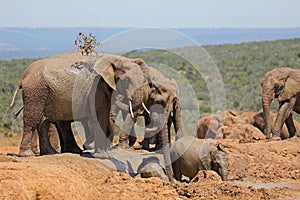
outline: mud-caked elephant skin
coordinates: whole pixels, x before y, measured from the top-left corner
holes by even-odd
[[[261,132],[264,132],[265,128],[266,128],[265,125],[264,115],[262,111],[258,111],[260,112],[256,112],[256,113],[253,117],[253,125],[258,128]],[[286,139],[290,137],[290,135],[287,128],[286,124],[284,124],[281,130],[280,137],[282,139]],[[300,133],[300,123],[296,120],[295,119],[293,120],[296,130],[296,134],[299,135]],[[275,123],[276,117],[277,116],[276,113],[272,112],[270,112],[270,117],[273,125]]]
[[[257,140],[261,140],[265,139],[265,137],[263,133],[257,128],[255,127],[251,124],[242,124],[236,123],[238,124],[233,124],[231,127],[227,126],[223,126],[218,129],[218,134],[216,138],[217,139],[238,139],[245,142],[247,141],[251,141],[253,139]]]
[[[142,115],[145,117],[145,123],[146,125],[143,146],[144,149],[149,149],[150,137],[156,137],[156,150],[160,150],[164,156],[166,167],[166,172],[170,181],[173,182],[173,175],[169,150],[171,133],[171,125],[173,124],[175,131],[176,140],[182,136],[181,108],[180,106],[179,89],[175,79],[170,79],[162,75],[160,71],[152,67],[148,67],[149,71],[149,82],[134,92],[131,97],[132,103],[134,105],[142,100],[143,104],[139,106],[133,106],[131,117],[129,113],[126,117],[123,128],[125,133],[130,134],[136,117]]]
[[[55,149],[58,153],[61,152],[61,147],[59,138],[59,134],[56,127],[55,128],[55,124],[50,123],[49,128],[49,137],[51,146]],[[38,143],[39,145],[38,138],[38,134],[37,129],[34,133],[31,149],[33,152],[33,153],[38,155],[39,154],[39,150]]]
[[[39,130],[40,155],[56,153],[50,144],[48,135],[49,123],[54,122],[59,122],[62,130],[64,143],[76,143],[72,133],[70,123],[75,120],[88,120],[91,125],[89,126],[90,134],[94,134],[95,146],[94,157],[107,158],[108,154],[106,152],[109,148],[112,140],[109,121],[109,117],[112,92],[119,89],[117,82],[122,81],[127,83],[127,85],[122,84],[122,88],[128,87],[128,95],[133,93],[135,89],[141,87],[146,80],[142,79],[131,78],[135,76],[143,77],[143,73],[148,70],[141,69],[147,65],[140,59],[131,59],[116,55],[99,53],[94,53],[88,56],[84,56],[78,51],[74,51],[57,55],[34,62],[26,69],[22,78],[17,85],[18,88],[22,88],[22,95],[24,108],[23,113],[23,120],[24,124],[23,135],[19,151],[19,155],[33,155],[31,148],[31,144],[34,130]]]
[[[189,136],[185,136],[175,141],[170,150],[171,154],[172,163],[175,179],[180,181],[183,175],[188,177],[191,179],[197,175],[200,170],[213,170],[217,172],[221,176],[223,180],[227,180],[228,170],[228,158],[227,154],[220,145],[217,144],[215,140],[210,140],[208,139],[204,140],[198,139],[194,137]]]
[[[208,138],[216,138],[218,134],[218,131],[220,127],[225,126],[231,127],[233,123],[238,123],[243,119],[238,118],[236,112],[230,110],[228,111],[221,111],[214,114],[207,114],[203,116],[198,120],[197,131],[197,138],[201,139]]]
[[[277,68],[266,73],[263,78],[262,83],[262,98],[263,112],[265,123],[265,128],[264,132],[267,137],[270,138],[272,137],[273,140],[279,140],[281,135],[281,131],[284,123],[286,124],[289,133],[289,137],[293,137],[296,133],[296,129],[293,121],[291,111],[294,111],[299,114],[300,112],[300,97],[299,99],[300,91],[300,69],[284,68]],[[273,124],[270,108],[270,103],[276,98],[279,104],[279,108],[277,114],[274,125]]]

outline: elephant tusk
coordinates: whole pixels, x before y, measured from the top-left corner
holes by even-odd
[[[134,118],[134,116],[132,107],[132,103],[129,99],[129,107],[130,113],[132,118]]]
[[[150,112],[145,105],[143,101],[142,104],[142,105],[145,111],[150,115]]]

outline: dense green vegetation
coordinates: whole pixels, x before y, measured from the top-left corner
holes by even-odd
[[[0,114],[0,132],[9,131],[9,130],[16,131],[20,132],[22,127],[22,112],[17,119],[13,119],[13,114],[21,108],[22,106],[21,91],[17,96],[15,105],[13,110],[8,110],[15,88],[15,84],[19,81],[26,67],[34,61],[33,59],[19,59],[21,60],[0,61]]]
[[[261,109],[260,96],[261,98],[261,81],[264,73],[272,69],[280,67],[285,67],[300,68],[300,39],[294,39],[290,40],[281,40],[269,42],[259,42],[210,46],[204,46],[204,48],[209,54],[212,60],[218,68],[221,74],[226,92],[227,105],[227,109],[246,110],[257,110]],[[180,57],[168,52],[163,52],[160,50],[155,51],[141,52],[136,51],[125,54],[130,57],[140,57],[149,63],[162,63],[168,66],[171,66],[185,76],[190,82],[197,95],[200,102],[203,102],[200,106],[200,111],[210,111],[210,97],[205,83],[203,79],[195,69],[190,64]],[[194,52],[196,47],[188,47],[183,49],[188,52]]]
[[[176,79],[182,87],[180,88],[181,100],[187,109],[194,109],[195,104],[191,103],[191,95],[188,91],[193,90],[198,100],[200,114],[211,111],[211,102],[210,93],[206,82],[219,77],[212,73],[216,72],[208,70],[215,64],[220,72],[222,79],[214,83],[213,88],[218,88],[223,82],[226,95],[226,101],[227,109],[242,110],[252,110],[256,111],[261,109],[261,81],[264,73],[274,68],[283,67],[287,67],[300,68],[300,39],[293,39],[289,40],[280,40],[269,42],[258,42],[210,46],[205,46],[201,51],[201,55],[198,53],[199,47],[190,47],[173,50],[178,54],[182,53],[190,56],[187,60],[169,51],[160,50],[142,51],[135,51],[125,54],[125,56],[142,58],[152,66],[160,68],[166,75],[174,78],[174,72],[176,75]],[[7,109],[11,100],[15,85],[21,77],[25,68],[35,60],[27,59],[22,60],[0,61],[0,127],[0,131],[9,130],[20,131],[21,125],[21,116],[17,120],[13,119],[11,113],[7,113]],[[17,111],[22,105],[20,93],[17,99],[17,103],[12,113]],[[197,67],[195,67],[189,62],[191,58]],[[207,52],[210,56],[210,60],[208,55],[204,56]],[[200,117],[196,112],[195,117]],[[192,88],[188,88],[189,83]]]

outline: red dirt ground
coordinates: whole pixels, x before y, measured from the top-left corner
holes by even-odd
[[[173,185],[158,178],[153,178],[143,179],[138,177],[134,179],[127,174],[120,172],[114,172],[95,159],[89,158],[83,158],[78,155],[66,154],[62,154],[24,158],[9,155],[17,152],[20,138],[16,133],[10,137],[5,137],[0,133],[0,199],[127,199],[223,199],[300,199],[300,138],[296,138],[280,141],[252,141],[248,143],[241,143],[237,140],[226,140],[220,141],[223,145],[229,154],[229,168],[230,172],[229,181],[222,181],[218,175],[212,171],[205,171],[199,172],[198,176],[190,183],[178,182]]]

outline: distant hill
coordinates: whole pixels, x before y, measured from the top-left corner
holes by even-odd
[[[88,33],[93,33],[97,38],[99,42],[101,42],[121,32],[131,30],[128,28],[86,28],[82,27],[74,28],[8,28],[2,27],[0,30],[0,60],[4,60],[26,58],[37,58],[46,57],[55,54],[74,49],[73,42],[79,32]],[[260,29],[238,28],[179,28],[177,29],[172,29],[190,37],[202,45],[238,44],[237,43],[257,41],[270,41],[280,39],[288,39],[300,37],[300,28],[270,29]],[[119,48],[111,49],[112,52],[117,52]],[[184,46],[176,46],[179,47],[186,47]]]
[[[269,42],[256,42],[236,44],[216,45],[203,46],[208,53],[220,72],[226,93],[227,105],[227,109],[244,110],[250,110],[257,111],[262,108],[261,103],[261,83],[264,73],[278,67],[285,67],[300,68],[300,39],[293,39],[289,40],[280,40]],[[185,77],[193,87],[199,101],[200,113],[211,112],[210,94],[203,76],[189,63],[181,57],[173,54],[169,51],[154,50],[145,52],[133,51],[124,55],[132,58],[137,57],[143,58],[147,63],[157,63],[172,67]],[[185,51],[195,56],[202,56],[193,53],[196,47],[185,47],[177,51]],[[203,63],[196,63],[200,65]]]
[[[261,81],[264,73],[274,68],[283,67],[287,67],[300,68],[300,39],[291,39],[287,40],[279,40],[268,42],[256,42],[236,44],[214,45],[208,45],[204,46],[204,50],[208,53],[220,72],[222,80],[218,80],[224,84],[224,88],[226,93],[226,109],[258,111],[261,107]],[[205,81],[208,78],[214,79],[215,77],[205,77],[200,73],[186,60],[168,51],[162,50],[150,50],[146,51],[133,51],[125,54],[125,56],[142,58],[148,63],[160,68],[167,75],[169,74],[178,76],[177,82],[186,84],[186,80],[192,88],[185,87],[180,90],[181,101],[185,108],[184,115],[195,122],[200,115],[211,111],[211,101],[210,94]],[[11,100],[15,85],[22,75],[25,68],[35,60],[31,59],[19,59],[21,60],[0,61],[0,125],[0,131],[10,130],[19,131],[22,123],[20,116],[17,120],[13,119],[11,114],[7,114],[6,110]],[[189,112],[196,108],[191,103],[190,90],[194,91],[198,102],[199,112]],[[185,52],[195,57],[202,55],[195,54],[195,47],[180,48],[175,50]],[[13,112],[16,112],[22,105],[20,93],[17,98],[17,103]],[[197,59],[201,62],[195,65],[202,65],[202,59]],[[166,69],[165,65],[171,67]],[[205,70],[205,66],[201,70]]]

